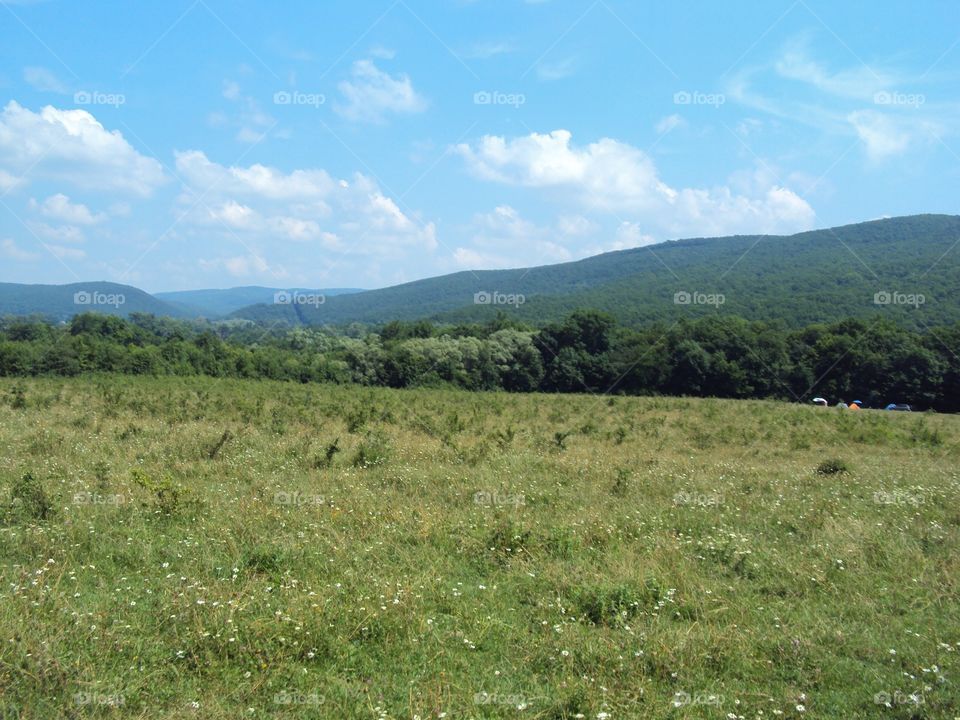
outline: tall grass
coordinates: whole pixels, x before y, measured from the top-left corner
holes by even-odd
[[[778,403],[410,391],[199,379],[94,377],[0,383],[0,717],[299,718],[951,718],[959,715],[960,587],[959,417],[869,412],[855,414]]]

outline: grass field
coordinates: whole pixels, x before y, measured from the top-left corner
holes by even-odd
[[[94,378],[0,383],[0,717],[284,718],[952,718],[960,716],[960,417],[865,411],[854,413],[768,402],[410,391],[198,379]]]

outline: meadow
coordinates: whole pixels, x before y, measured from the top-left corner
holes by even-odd
[[[778,402],[407,390],[228,379],[123,377],[0,379],[0,718],[591,718],[954,718],[960,716],[960,417],[928,413],[847,412]]]

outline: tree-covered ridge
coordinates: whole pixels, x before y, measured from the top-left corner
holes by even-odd
[[[443,322],[485,321],[502,309],[519,319],[537,324],[560,319],[580,308],[596,308],[612,314],[620,323],[636,327],[655,322],[722,314],[738,315],[753,320],[779,320],[795,328],[852,317],[873,319],[884,317],[914,329],[960,321],[960,305],[953,300],[960,295],[960,216],[921,215],[881,220],[787,236],[746,236],[683,240],[599,255],[576,262],[511,270],[464,272],[347,296],[332,297],[320,306],[260,305],[237,312],[234,316],[267,322],[316,325],[429,318]],[[475,304],[475,294],[497,292],[524,297],[519,304]],[[722,304],[674,302],[678,293],[724,296]],[[923,302],[875,302],[881,294],[922,297]]]
[[[807,402],[817,394],[834,400],[862,399],[869,408],[898,402],[945,411],[960,411],[960,324],[917,333],[886,319],[851,319],[799,329],[727,316],[686,319],[634,329],[618,325],[608,314],[580,310],[564,319],[538,329],[517,323],[503,313],[487,323],[438,326],[425,321],[389,323],[374,333],[355,327],[349,335],[308,328],[266,331],[260,327],[199,324],[137,314],[131,320],[95,314],[77,315],[69,325],[56,326],[37,320],[10,319],[0,322],[0,376],[71,375],[92,372],[278,379],[300,382],[330,382],[397,387],[448,386],[478,390],[681,395],[738,398],[771,398]]]

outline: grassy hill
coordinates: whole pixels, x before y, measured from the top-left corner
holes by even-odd
[[[213,379],[88,377],[0,383],[0,638],[0,703],[6,717],[295,718],[718,718],[950,718],[960,716],[960,603],[960,416],[838,411],[770,402],[404,391]]]
[[[210,317],[223,316],[252,305],[273,303],[275,294],[279,292],[292,292],[318,294],[328,297],[344,294],[363,292],[359,289],[349,288],[335,288],[314,290],[306,289],[273,288],[258,286],[244,286],[226,289],[208,289],[154,293],[154,297],[172,304],[191,309],[195,314]]]
[[[850,317],[868,317],[882,312],[913,328],[960,321],[960,252],[955,251],[960,235],[960,216],[921,215],[888,219],[786,236],[743,236],[681,240],[595,256],[576,262],[513,270],[462,272],[387,288],[331,298],[321,306],[257,306],[237,311],[234,316],[264,321],[317,324],[428,318],[457,322],[487,319],[501,310],[538,324],[565,316],[577,308],[589,307],[609,311],[622,322],[635,324],[722,312],[759,320],[781,320],[793,327]],[[485,291],[526,296],[520,305],[475,305],[474,294]],[[924,304],[874,304],[875,295],[882,292],[924,296]],[[676,293],[723,295],[724,304],[675,304]]]
[[[65,320],[79,313],[92,311],[111,315],[126,316],[135,312],[151,313],[156,315],[183,318],[193,315],[181,308],[165,302],[143,291],[131,286],[107,282],[82,282],[64,285],[0,283],[0,315],[40,315],[56,320]]]

